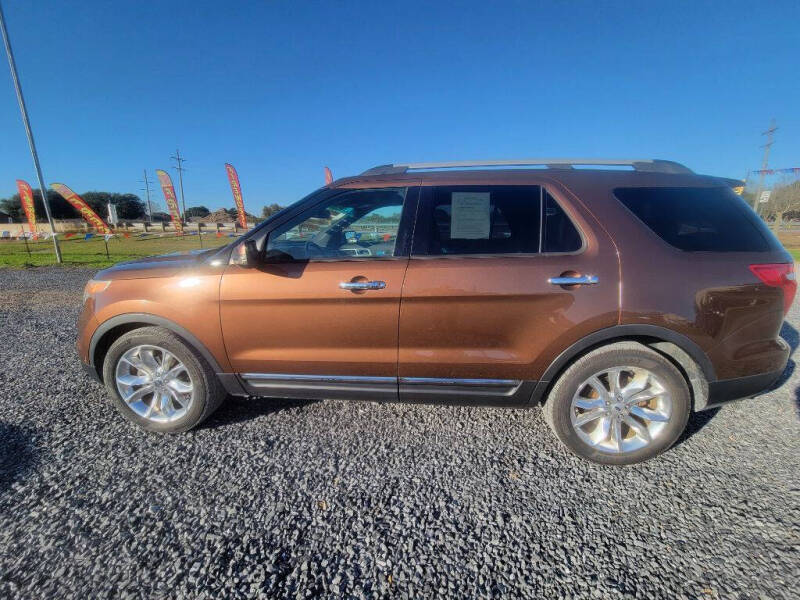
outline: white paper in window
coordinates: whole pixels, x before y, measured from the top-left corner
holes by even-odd
[[[451,228],[450,235],[451,239],[490,239],[490,192],[453,192],[451,196]]]

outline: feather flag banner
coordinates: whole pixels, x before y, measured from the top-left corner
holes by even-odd
[[[166,203],[171,216],[172,222],[178,235],[183,235],[183,227],[173,184],[168,173],[162,170],[155,170],[164,194]]]
[[[64,184],[58,183],[52,183],[50,187],[71,204],[81,215],[81,216],[101,234],[111,233],[111,229],[84,200]]]
[[[36,232],[36,218],[34,206],[33,194],[31,186],[26,182],[22,180],[16,180],[16,182],[20,198],[20,201],[26,215],[29,225],[30,230],[32,233]]]
[[[246,213],[245,212],[242,193],[237,170],[230,164],[226,163],[225,166],[237,210],[239,224],[243,229],[247,229]]]

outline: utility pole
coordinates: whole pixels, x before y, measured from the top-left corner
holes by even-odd
[[[152,222],[152,209],[150,197],[150,193],[149,186],[150,182],[147,175],[146,169],[144,169],[144,180],[139,180],[145,184],[145,188],[142,189],[146,192],[147,208],[148,219]]]
[[[55,254],[58,263],[62,263],[62,257],[56,234],[55,226],[52,217],[47,196],[47,190],[42,173],[25,103],[8,34],[2,8],[0,4],[0,27],[12,77],[22,118],[34,164],[47,218],[51,228]]]
[[[184,192],[182,178],[182,172],[186,170],[182,165],[185,159],[180,156],[179,148],[178,150],[177,148],[175,156],[171,156],[172,159],[176,161],[177,166],[173,167],[178,171],[179,179],[179,186],[181,197],[182,208],[183,214],[183,220],[186,220],[185,214],[186,210],[185,203]]]
[[[759,213],[760,196],[762,191],[767,168],[768,168],[768,161],[771,147],[774,142],[774,133],[778,128],[775,123],[774,117],[771,121],[769,129],[761,133],[761,135],[767,136],[767,142],[762,146],[764,149],[764,153],[757,191],[754,200],[754,210]]]

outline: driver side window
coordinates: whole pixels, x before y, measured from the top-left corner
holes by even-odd
[[[267,254],[285,253],[295,260],[350,258],[383,258],[395,256],[401,251],[397,243],[406,188],[384,188],[349,191],[338,195],[308,210],[270,233],[266,250]]]

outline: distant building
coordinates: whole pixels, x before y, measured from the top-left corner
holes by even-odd
[[[227,223],[235,221],[237,217],[229,215],[226,210],[221,208],[204,217],[197,220],[204,223]],[[255,222],[255,217],[249,213],[245,213],[248,222]]]
[[[13,220],[11,216],[1,211],[0,212],[0,223],[13,223]]]

